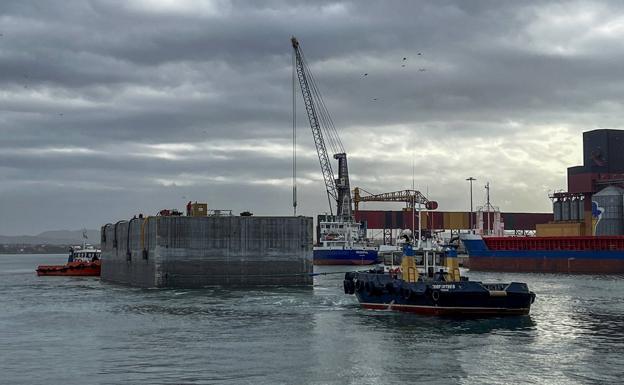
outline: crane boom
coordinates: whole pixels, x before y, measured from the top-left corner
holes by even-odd
[[[330,212],[333,216],[332,201],[336,202],[336,214],[343,219],[352,219],[352,203],[349,180],[346,154],[343,149],[339,138],[317,88],[304,60],[299,44],[296,38],[292,36],[291,41],[295,56],[295,63],[298,80],[316,148],[329,202]],[[332,133],[335,137],[330,139],[341,151],[333,155],[339,161],[338,178],[335,178],[323,134],[322,123],[332,127],[325,127],[326,132]]]
[[[429,210],[435,210],[438,206],[437,202],[427,199],[420,191],[414,190],[404,190],[377,194],[373,194],[359,187],[354,187],[354,200],[356,212],[359,208],[359,202],[404,202],[413,208],[416,203],[425,205],[425,208]],[[369,195],[361,195],[361,192],[363,192]]]

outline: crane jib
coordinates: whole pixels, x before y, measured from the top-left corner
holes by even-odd
[[[346,219],[352,219],[352,202],[347,161],[347,156],[342,148],[342,144],[318,89],[310,72],[306,65],[297,39],[292,36],[291,41],[295,55],[296,71],[305,107],[312,132],[327,193],[331,213],[333,216],[332,199],[336,204],[336,214],[340,217]],[[329,135],[330,146],[342,150],[341,152],[334,154],[334,158],[338,160],[338,178],[335,178],[323,133],[323,128]]]

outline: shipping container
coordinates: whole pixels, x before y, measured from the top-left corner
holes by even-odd
[[[554,223],[540,224],[536,224],[536,235],[539,237],[551,237],[574,236],[583,236],[585,227],[583,222],[568,222],[564,223],[558,222],[552,222]]]
[[[192,203],[191,206],[191,216],[196,217],[202,217],[207,216],[208,210],[208,208],[207,203]]]

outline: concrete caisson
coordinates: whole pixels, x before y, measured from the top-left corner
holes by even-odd
[[[108,224],[102,227],[102,266],[101,277],[103,281],[142,287],[180,287],[189,288],[215,285],[234,286],[261,286],[265,285],[312,286],[312,254],[313,220],[309,217],[216,216],[200,217],[156,216]]]

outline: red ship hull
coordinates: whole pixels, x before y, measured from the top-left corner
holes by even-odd
[[[509,257],[504,258],[496,257],[470,256],[470,269],[476,271],[522,272],[564,273],[597,274],[620,274],[624,273],[624,260],[604,259],[579,259],[572,257],[564,259],[560,258],[555,259],[544,256],[543,258]]]
[[[41,265],[37,267],[37,276],[100,276],[101,266],[101,261],[97,260],[92,262],[71,262],[64,265]]]

